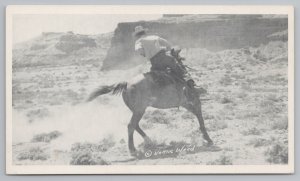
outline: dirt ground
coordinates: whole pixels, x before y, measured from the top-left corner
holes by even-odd
[[[66,66],[31,66],[13,69],[13,163],[18,165],[57,164],[91,165],[120,164],[141,164],[145,165],[166,164],[234,165],[245,164],[251,165],[272,164],[286,164],[288,159],[288,113],[287,42],[275,41],[255,48],[248,48],[215,52],[195,48],[182,51],[182,55],[186,57],[186,64],[193,68],[190,72],[195,79],[197,84],[207,90],[206,94],[201,95],[203,115],[208,133],[214,142],[214,146],[206,146],[199,131],[198,121],[193,115],[182,108],[177,108],[162,110],[149,108],[141,121],[141,126],[153,141],[145,144],[139,135],[135,133],[135,144],[140,153],[137,158],[129,156],[127,145],[127,124],[131,116],[120,96],[105,95],[90,103],[84,102],[88,95],[98,86],[115,83],[132,78],[137,75],[148,70],[149,66],[138,66],[128,70],[100,71],[100,64],[90,64]]]

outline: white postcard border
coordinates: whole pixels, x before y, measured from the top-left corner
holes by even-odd
[[[248,6],[239,6],[235,5],[227,6],[197,6],[174,5],[170,6],[154,5],[120,5],[116,6],[108,5],[21,5],[11,5],[6,7],[6,173],[9,174],[277,174],[282,173],[289,174],[294,172],[294,8],[291,6],[268,6],[262,5],[256,6],[252,5]],[[77,166],[62,166],[58,165],[46,166],[42,165],[28,166],[13,165],[12,160],[12,16],[15,14],[287,14],[288,16],[288,121],[289,160],[287,165],[196,165],[125,165]]]

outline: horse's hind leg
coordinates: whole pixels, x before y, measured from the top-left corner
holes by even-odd
[[[146,133],[140,128],[139,124],[137,124],[136,129],[136,130],[143,138],[147,137]]]
[[[151,140],[146,134],[140,127],[139,124],[137,124],[136,129],[136,130],[143,138],[146,143],[150,143],[151,141]]]
[[[136,154],[136,150],[134,145],[133,136],[134,132],[137,128],[138,126],[139,128],[138,124],[142,117],[144,113],[144,111],[139,111],[141,112],[133,112],[133,114],[129,124],[128,125],[128,145],[130,153],[130,154],[134,156]]]

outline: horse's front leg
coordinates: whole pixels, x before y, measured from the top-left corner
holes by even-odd
[[[198,120],[200,127],[200,129],[203,135],[203,137],[207,142],[208,145],[212,145],[213,143],[213,142],[209,136],[206,129],[204,122],[204,120],[202,115],[201,106],[200,109],[195,114]]]
[[[191,112],[197,117],[199,123],[200,129],[201,133],[202,131],[203,138],[207,141],[208,145],[212,145],[213,143],[213,142],[209,136],[206,129],[204,122],[203,115],[202,117],[202,112],[200,100],[194,102],[196,103],[192,105],[188,104],[185,104],[184,107]]]

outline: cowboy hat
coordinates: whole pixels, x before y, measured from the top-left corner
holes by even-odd
[[[136,25],[135,30],[132,34],[134,36],[135,36],[140,33],[143,32],[145,32],[149,30],[147,28],[143,28],[140,24],[139,26],[137,26]]]

